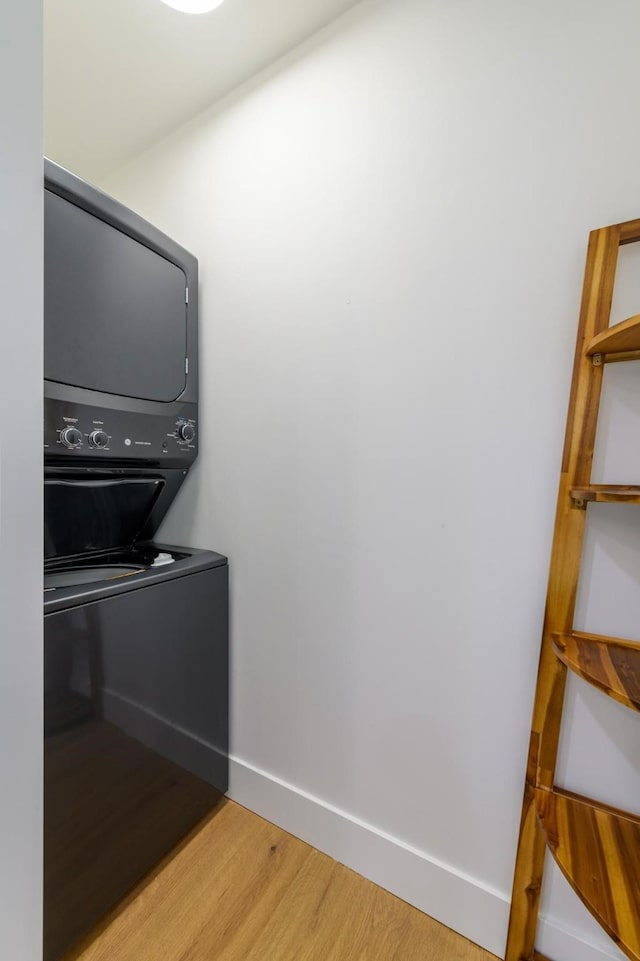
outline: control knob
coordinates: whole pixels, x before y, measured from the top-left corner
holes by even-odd
[[[92,447],[100,449],[105,448],[109,441],[109,436],[104,430],[96,429],[91,432],[89,436],[89,443]]]
[[[82,442],[82,433],[77,427],[67,427],[60,431],[60,441],[66,448],[73,449],[79,447]]]
[[[178,431],[178,435],[179,439],[186,442],[190,442],[194,440],[196,432],[194,426],[188,423],[184,423],[179,426]]]

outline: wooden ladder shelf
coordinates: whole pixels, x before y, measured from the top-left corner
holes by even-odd
[[[590,235],[563,455],[526,777],[505,961],[546,961],[534,948],[546,849],[550,850],[565,877],[597,921],[632,961],[640,961],[640,817],[560,789],[554,783],[568,669],[627,707],[640,712],[640,642],[574,631],[573,622],[588,503],[640,503],[640,485],[592,485],[591,474],[604,363],[640,359],[640,314],[610,327],[610,313],[619,246],[640,241],[640,220],[594,230]]]

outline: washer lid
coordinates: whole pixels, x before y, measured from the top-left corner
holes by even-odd
[[[104,479],[46,478],[44,486],[45,498],[45,558],[63,557],[98,551],[105,551],[125,547],[132,544],[140,534],[165,484],[162,477],[112,478]]]

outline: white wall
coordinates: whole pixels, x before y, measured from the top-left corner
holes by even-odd
[[[41,958],[42,758],[42,518],[42,141],[41,2],[34,0],[0,4],[0,289],[2,293],[2,348],[0,352],[0,564],[0,859],[0,956],[15,961],[37,961]]]
[[[507,0],[365,0],[354,11],[222,105],[208,112],[107,181],[106,187],[196,253],[201,263],[202,456],[164,528],[165,539],[214,548],[230,555],[233,587],[233,796],[324,849],[499,954],[503,951],[567,399],[588,230],[640,215],[640,130],[635,119],[636,53],[640,11],[635,0],[551,0],[515,4]],[[638,719],[596,693],[570,688],[570,712],[590,722],[563,747],[563,780],[631,807],[640,785]],[[557,877],[548,893],[539,947],[568,961],[620,956]],[[625,557],[610,544],[623,523],[604,517],[605,559],[637,587],[628,532]],[[584,589],[579,619],[607,621]],[[637,481],[640,461],[627,474],[623,460],[620,480]],[[631,607],[624,632],[638,635]]]

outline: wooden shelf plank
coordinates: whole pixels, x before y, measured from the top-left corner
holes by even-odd
[[[640,818],[557,789],[550,791],[539,789],[535,793],[537,814],[549,847],[559,867],[584,904],[626,955],[633,961],[640,961]]]
[[[590,485],[583,487],[571,489],[570,496],[575,501],[606,503],[640,503],[640,485]]]
[[[640,313],[602,331],[592,338],[586,350],[587,356],[612,354],[625,354],[640,351]]]
[[[582,678],[621,703],[640,712],[640,643],[623,639],[577,632],[566,634],[553,634],[554,649],[561,661]]]

